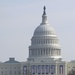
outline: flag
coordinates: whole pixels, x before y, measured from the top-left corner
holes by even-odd
[[[54,74],[55,72],[55,65],[51,65],[50,71],[51,69],[51,74]]]
[[[59,68],[59,74],[63,74],[63,65],[60,65]]]
[[[45,72],[45,67],[46,66],[42,65],[42,74],[46,73]]]
[[[49,64],[49,74],[50,72],[50,68],[51,66]]]
[[[46,65],[46,74],[50,73],[49,72],[49,65]]]
[[[32,68],[32,73],[35,74],[36,72],[36,66],[34,65],[32,65],[32,66],[31,70]]]
[[[38,65],[38,74],[42,73],[41,72],[41,67],[42,66]]]
[[[23,66],[23,75],[26,75],[27,73],[27,67],[25,66]]]

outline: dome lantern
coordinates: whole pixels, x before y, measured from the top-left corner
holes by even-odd
[[[44,5],[43,11],[44,9],[42,17],[42,21],[41,25],[44,25],[48,23],[47,18],[46,11],[46,7]]]

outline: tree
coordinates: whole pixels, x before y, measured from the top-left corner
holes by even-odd
[[[75,75],[75,70],[71,69],[73,70],[69,71],[68,75]]]

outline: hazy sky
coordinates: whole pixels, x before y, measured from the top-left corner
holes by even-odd
[[[35,29],[39,24],[40,26],[41,20],[41,16],[43,12],[43,6],[45,5],[47,9],[46,11],[47,11],[48,20],[50,24],[51,25],[53,26],[59,38],[60,42],[60,43],[62,47],[61,52],[62,50],[62,56],[63,60],[67,60],[67,61],[71,60],[75,60],[75,0],[0,0],[0,61],[4,61],[8,60],[9,57],[14,57],[17,59],[15,60],[22,61],[26,61],[26,60],[28,56],[28,50],[29,52],[28,47],[30,46],[31,42],[31,38],[33,35]]]

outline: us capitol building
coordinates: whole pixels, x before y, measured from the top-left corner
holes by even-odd
[[[44,5],[44,9],[42,17],[42,21],[40,25],[36,28],[33,35],[31,39],[31,45],[29,47],[29,57],[28,57],[26,62],[20,62],[15,60],[15,58],[9,58],[9,60],[5,62],[0,62],[0,75],[67,75],[73,71],[74,69],[75,71],[75,61],[73,61],[67,62],[62,60],[61,53],[61,47],[59,43],[59,40],[53,27],[50,25],[49,24],[47,19],[46,10],[45,6]]]

